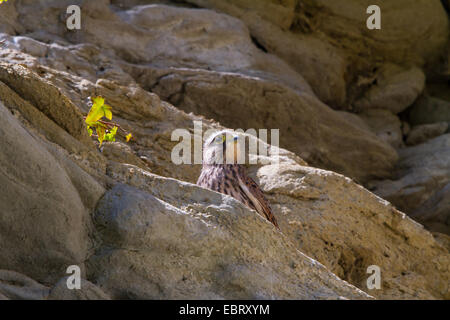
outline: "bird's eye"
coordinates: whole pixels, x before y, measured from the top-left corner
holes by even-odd
[[[224,142],[226,138],[225,135],[220,135],[215,138],[215,142],[219,144]]]

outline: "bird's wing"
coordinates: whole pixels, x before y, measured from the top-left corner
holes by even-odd
[[[272,212],[270,205],[268,201],[259,187],[253,179],[247,176],[238,179],[241,187],[253,203],[257,211],[264,216],[273,224],[279,229],[279,227],[276,219]],[[246,181],[242,181],[243,178]]]

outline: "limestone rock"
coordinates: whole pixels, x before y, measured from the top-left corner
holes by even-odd
[[[409,112],[409,122],[413,125],[427,124],[441,122],[450,122],[450,102],[445,100],[430,96],[425,95],[416,101]]]
[[[24,32],[24,29],[20,24],[18,20],[18,12],[16,11],[15,4],[11,3],[4,2],[2,8],[0,12],[0,20],[4,22],[0,25],[0,32],[5,33],[13,34],[17,32]]]
[[[107,158],[113,161],[117,161],[123,163],[133,164],[142,168],[146,168],[146,164],[141,159],[136,156],[130,146],[126,145],[125,143],[119,142],[104,142],[101,149],[103,155]]]
[[[432,64],[440,57],[447,43],[448,37],[448,16],[439,0],[427,1],[400,0],[394,3],[385,3],[381,6],[382,16],[382,29],[374,32],[366,28],[366,8],[373,3],[369,1],[348,0],[330,1],[326,0],[314,1],[310,0],[300,2],[294,8],[291,1],[265,1],[253,10],[249,10],[246,1],[235,0],[231,1],[213,0],[184,0],[198,6],[217,10],[239,18],[248,26],[251,33],[268,52],[273,53],[285,60],[307,80],[320,99],[330,105],[343,108],[350,97],[346,96],[346,91],[351,91],[355,85],[347,79],[355,78],[364,71],[372,70],[380,60],[402,65],[422,67],[426,63]],[[265,12],[274,12],[274,17],[283,17],[283,23],[268,19]],[[419,11],[423,18],[419,22],[416,16]],[[417,81],[424,77],[417,72]]]
[[[1,62],[0,65],[0,81],[4,82],[8,86],[15,91],[23,98],[29,101],[33,104],[46,115],[73,136],[86,144],[90,145],[90,139],[88,135],[80,112],[67,97],[60,93],[59,89],[38,76],[37,74],[30,72],[24,67],[20,65],[13,65]]]
[[[374,182],[371,188],[376,194],[390,201],[401,210],[410,214],[433,230],[444,232],[448,232],[449,221],[448,219],[450,211],[448,208],[446,194],[447,186],[450,181],[450,134],[445,134],[418,145],[399,150],[400,158],[394,178],[389,180]],[[440,228],[435,229],[436,225]]]
[[[247,28],[239,19],[210,10],[201,10],[154,4],[155,5],[134,6],[126,10],[117,10],[106,1],[83,2],[81,6],[83,13],[83,33],[67,33],[65,23],[61,23],[53,12],[65,9],[72,2],[64,0],[50,6],[37,2],[15,8],[21,16],[29,14],[33,11],[38,11],[47,16],[51,16],[54,21],[42,21],[38,19],[24,19],[20,21],[24,27],[33,30],[44,30],[75,43],[90,43],[114,52],[117,56],[130,63],[150,63],[155,66],[164,67],[204,68],[222,71],[254,74],[283,82],[294,88],[311,92],[309,85],[301,75],[291,69],[287,63],[274,55],[267,54],[259,49],[253,44]],[[35,36],[44,38],[47,34],[43,33]],[[101,23],[97,23],[100,16],[103,17]]]
[[[154,177],[151,191],[155,194],[163,193],[164,200],[132,187],[120,184],[111,189],[100,202],[95,217],[97,226],[101,232],[104,245],[89,261],[90,276],[115,298],[161,299],[300,299],[335,299],[341,297],[356,299],[369,298],[363,292],[340,280],[315,261],[301,254],[287,239],[256,213],[230,197],[174,180]],[[181,190],[189,194],[189,200],[180,202]]]
[[[313,89],[315,94],[324,102],[336,106],[342,106],[346,100],[346,85],[345,76],[348,65],[345,53],[321,38],[307,34],[291,33],[290,30],[295,29],[295,24],[300,21],[300,14],[290,1],[282,3],[274,1],[265,1],[253,10],[248,10],[248,6],[245,1],[188,0],[186,1],[200,6],[217,10],[239,18],[248,26],[251,34],[262,49],[280,57],[305,78]],[[281,17],[274,19],[267,17],[269,11],[271,16]]]
[[[337,83],[341,97],[346,91],[343,76],[346,69],[345,63],[329,66],[339,60],[332,47],[315,38],[298,45],[299,49],[315,48],[307,60],[296,70],[275,56],[261,51],[252,41],[246,26],[238,19],[208,10],[200,10],[158,5],[138,6],[116,11],[104,1],[83,3],[83,33],[66,33],[63,26],[56,21],[52,27],[38,19],[31,21],[21,21],[29,30],[47,30],[33,34],[34,40],[26,41],[15,36],[8,39],[8,59],[16,61],[17,50],[28,52],[30,68],[42,69],[45,79],[55,85],[83,111],[87,112],[84,101],[89,95],[102,93],[94,83],[97,77],[108,77],[107,81],[100,79],[98,85],[111,86],[122,93],[135,86],[132,77],[145,89],[154,91],[177,107],[189,112],[194,112],[216,120],[228,127],[280,128],[282,137],[281,145],[296,152],[311,164],[343,173],[362,182],[389,175],[397,158],[395,150],[372,134],[354,127],[318,100],[298,70],[303,69],[329,90]],[[38,2],[15,8],[22,16],[37,10],[53,15],[58,6],[63,7],[67,2],[61,1],[50,8]],[[326,54],[329,63],[323,63],[321,70],[309,67],[319,54]],[[147,152],[138,156],[150,159],[149,165],[155,171],[154,157]],[[119,95],[113,107],[117,109],[122,104],[131,105]],[[135,89],[137,99],[143,100],[151,94]],[[98,23],[98,11],[109,18]],[[246,117],[235,117],[235,110],[246,113]],[[58,45],[45,44],[57,36]],[[133,114],[134,119],[138,117],[141,110]],[[251,123],[242,123],[244,119],[250,119]],[[332,82],[328,77],[341,79]],[[227,98],[223,99],[223,92],[227,92]],[[123,106],[120,111],[131,109]],[[39,68],[40,64],[51,68]],[[324,74],[324,80],[317,77]],[[335,68],[338,75],[333,76]]]
[[[149,83],[148,88],[175,105],[186,111],[220,120],[222,125],[234,128],[280,128],[280,146],[291,150],[313,165],[331,169],[345,174],[363,182],[374,176],[388,176],[397,158],[395,150],[372,133],[349,122],[337,112],[327,107],[313,96],[299,93],[286,87],[270,81],[225,73],[178,70],[173,68],[161,74],[151,70],[141,68],[133,72],[141,74],[140,83]],[[234,117],[237,113],[241,117]]]
[[[0,300],[4,299],[19,300],[41,300],[46,299],[50,291],[48,287],[42,285],[30,278],[24,275],[14,271],[8,270],[0,270]]]
[[[448,122],[439,122],[441,123],[436,123],[421,125],[416,126],[412,128],[407,137],[406,143],[409,145],[414,145],[422,143],[430,139],[441,135],[445,133],[448,129]]]
[[[450,252],[450,236],[442,233],[436,232],[432,232],[433,236],[436,240],[439,243],[443,246],[446,247],[449,252]]]
[[[359,115],[369,126],[377,136],[382,140],[388,143],[395,148],[403,147],[403,141],[402,124],[400,120],[397,116],[393,114],[389,111],[384,109],[368,109],[359,114]]]
[[[82,193],[74,187],[70,170],[66,171],[64,163],[59,162],[47,149],[44,143],[24,128],[5,106],[0,103],[0,164],[4,171],[0,178],[4,191],[0,196],[0,228],[6,231],[0,234],[0,268],[26,273],[39,281],[51,281],[58,273],[63,272],[68,265],[75,264],[82,264],[87,254],[89,246],[88,232],[89,222],[88,212],[83,202]],[[93,182],[89,191],[94,195],[98,190],[97,199],[101,194],[101,188],[95,190]]]
[[[366,24],[367,15],[366,10],[368,6],[375,3],[369,1],[349,0],[342,0],[334,1],[320,0],[306,2],[313,7],[310,11],[316,8],[318,28],[329,36],[336,43],[340,42],[343,47],[351,48],[352,54],[360,53],[363,59],[375,59],[381,56],[385,60],[400,64],[414,64],[421,67],[424,63],[431,63],[437,59],[447,44],[448,34],[448,17],[440,1],[436,0],[429,1],[401,0],[395,2],[387,2],[379,4],[382,14],[381,29],[376,32],[367,29]],[[425,18],[417,19],[418,13]]]
[[[360,115],[351,112],[343,111],[336,111],[349,122],[350,122],[357,126],[363,130],[368,131],[372,131],[372,130],[365,120],[364,121]]]
[[[253,175],[268,196],[282,232],[304,253],[316,259],[341,278],[351,283],[375,297],[383,299],[448,299],[450,295],[449,281],[450,277],[450,255],[446,248],[437,244],[432,235],[419,224],[395,208],[389,203],[343,176],[332,172],[303,166],[287,162],[279,165],[267,165],[253,171]],[[381,267],[382,281],[381,290],[367,290],[367,269],[371,264]]]
[[[425,74],[418,68],[413,68],[406,70],[394,65],[384,65],[379,70],[374,80],[375,83],[365,92],[363,97],[354,103],[355,107],[359,110],[376,109],[383,109],[390,110],[392,113],[397,114],[403,111],[412,104],[423,91],[425,84]]]
[[[331,172],[299,165],[294,158],[283,156],[280,166],[268,165],[249,168],[253,176],[266,192],[283,233],[300,251],[312,256],[336,274],[370,294],[383,299],[413,298],[426,299],[442,299],[448,297],[449,293],[448,281],[450,274],[448,267],[450,256],[447,250],[439,245],[423,227],[392,207],[389,203],[375,196],[349,179]],[[160,207],[166,203],[187,212],[197,213],[198,218],[205,216],[198,213],[204,201],[208,204],[215,203],[211,195],[205,196],[201,190],[178,181],[155,176],[133,166],[111,163],[108,171],[114,180],[132,185],[157,197],[155,204],[142,205],[138,208],[155,208],[155,211],[161,211]],[[155,233],[144,232],[151,222],[129,222],[130,228],[126,222],[104,222],[110,215],[102,214],[101,225],[112,231],[104,231],[103,236],[106,243],[115,242],[113,247],[124,248],[124,243],[132,243],[129,250],[124,250],[120,256],[107,251],[98,251],[97,256],[115,257],[97,262],[95,257],[89,262],[106,265],[106,261],[121,263],[125,260],[132,260],[140,274],[145,272],[137,257],[133,258],[127,251],[136,250],[148,242],[142,239]],[[382,290],[367,290],[366,284],[367,274],[367,267],[374,264],[380,266],[383,274]],[[121,282],[122,274],[116,273],[107,276],[115,285]],[[135,234],[128,231],[134,225],[141,225],[143,230]],[[116,206],[111,204],[106,208],[113,211]],[[120,219],[128,219],[136,215],[127,215]],[[104,267],[97,274],[109,271]],[[139,288],[140,295],[146,290],[150,289]],[[146,209],[136,209],[125,212],[141,211]],[[422,253],[418,257],[417,250]]]
[[[83,7],[83,32],[67,32],[64,11],[74,0],[3,2],[0,12],[0,38],[0,133],[0,182],[5,190],[0,199],[0,257],[0,268],[26,274],[44,285],[9,273],[33,289],[11,288],[11,280],[0,282],[0,300],[25,297],[59,299],[160,298],[212,298],[365,299],[371,296],[388,299],[449,299],[449,257],[447,236],[432,234],[387,202],[355,183],[388,176],[392,181],[376,181],[374,190],[428,227],[443,233],[448,233],[448,149],[448,134],[399,151],[402,158],[395,176],[389,176],[398,157],[384,133],[399,128],[396,112],[405,108],[422,89],[423,65],[431,65],[448,39],[448,21],[438,0],[403,1],[383,5],[383,30],[366,34],[366,4],[356,1],[259,1],[239,0],[177,1],[177,6],[148,5],[148,1],[74,1]],[[256,213],[230,197],[194,186],[200,165],[176,165],[171,161],[172,133],[178,127],[192,132],[193,121],[201,121],[204,129],[229,127],[280,128],[281,144],[297,154],[279,148],[281,163],[248,167],[268,197],[281,227],[281,233]],[[113,108],[113,119],[136,138],[130,143],[106,143],[100,150],[87,135],[82,117],[89,109],[88,96],[102,95]],[[433,112],[419,107],[420,100],[400,116],[430,123],[446,121],[442,100]],[[84,291],[68,292],[65,287],[66,266],[74,264],[81,265]],[[379,265],[382,273],[382,290],[367,290],[368,265]],[[354,98],[360,98],[368,117],[332,110],[329,106],[349,111]],[[182,8],[187,2],[212,9]],[[424,19],[411,19],[413,12],[422,12]],[[46,19],[28,19],[38,11]],[[312,167],[307,164],[341,172],[348,176]],[[379,119],[378,108],[387,109]]]
[[[48,296],[47,300],[110,300],[110,297],[94,284],[82,278],[80,284],[80,289],[68,289],[67,284],[67,277],[64,277],[56,283],[54,287],[51,290]]]
[[[412,212],[411,216],[418,220],[430,229],[440,232],[450,236],[450,183],[448,183],[439,190],[439,187],[437,190],[429,199],[425,201],[421,207]]]

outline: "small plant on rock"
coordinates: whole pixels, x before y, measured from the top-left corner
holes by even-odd
[[[101,147],[103,141],[116,141],[116,136],[119,128],[124,134],[126,142],[130,141],[132,137],[132,134],[125,131],[117,124],[113,122],[107,122],[101,118],[105,118],[112,121],[112,107],[106,104],[105,105],[105,100],[102,96],[98,96],[90,99],[93,104],[88,114],[85,118],[85,121],[87,125],[87,129],[90,136],[94,136],[94,130]]]

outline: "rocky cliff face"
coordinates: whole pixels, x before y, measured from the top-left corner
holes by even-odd
[[[248,1],[242,0],[130,1],[10,1],[0,4],[0,185],[0,299],[59,299],[159,298],[239,299],[450,299],[449,204],[450,165],[448,40],[449,21],[441,1],[403,1],[383,7],[383,30],[369,32],[365,27],[367,3],[359,1]],[[233,198],[194,185],[201,166],[173,164],[171,133],[178,128],[193,129],[194,120],[201,120],[204,128],[280,128],[280,165],[260,164],[247,168],[269,198],[282,232]],[[114,121],[134,135],[133,142],[106,142],[100,147],[88,134],[82,117],[89,111],[88,97],[102,95],[113,109]],[[67,5],[78,3],[82,10],[82,30],[68,31],[65,24]],[[83,279],[81,291],[68,290],[65,285],[68,265],[80,265]],[[367,288],[368,266],[377,265],[381,270],[381,290]]]

